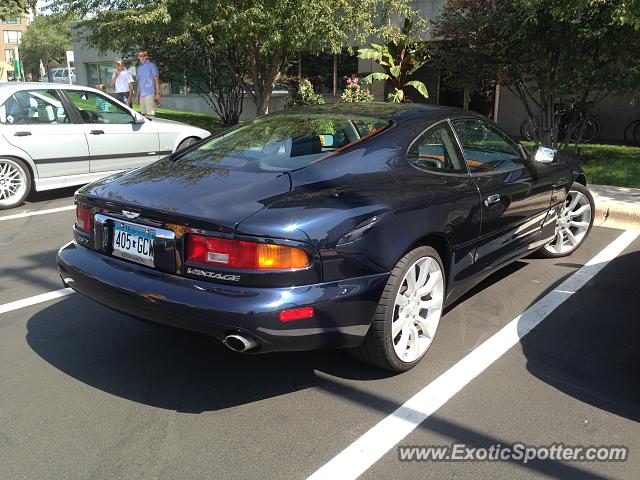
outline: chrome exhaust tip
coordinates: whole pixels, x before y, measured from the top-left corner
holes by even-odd
[[[230,349],[237,352],[245,352],[254,348],[258,346],[258,342],[252,338],[237,334],[232,334],[234,335],[229,335],[224,338],[223,343]]]

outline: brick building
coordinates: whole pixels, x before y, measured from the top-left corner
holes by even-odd
[[[29,23],[29,18],[25,15],[21,17],[0,19],[0,29],[2,33],[0,37],[0,61],[3,61],[11,63],[14,58],[14,48],[19,46],[23,35],[26,30]]]

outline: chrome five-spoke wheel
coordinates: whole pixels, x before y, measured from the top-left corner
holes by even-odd
[[[575,251],[584,241],[587,237],[593,224],[593,214],[595,209],[593,199],[587,188],[579,184],[574,184],[569,191],[564,204],[558,215],[555,230],[555,236],[552,241],[544,246],[542,252],[546,256],[553,257],[557,257],[569,255]]]
[[[31,179],[27,168],[19,161],[8,158],[0,158],[0,208],[9,208],[17,205],[22,202],[29,192]]]
[[[397,372],[408,370],[420,361],[432,344],[440,322],[445,298],[445,274],[441,258],[436,250],[428,246],[419,247],[405,255],[396,265],[389,276],[371,325],[362,345],[351,351],[359,359],[380,367]]]

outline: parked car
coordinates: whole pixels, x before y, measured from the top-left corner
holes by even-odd
[[[67,68],[57,68],[52,70],[52,81],[55,83],[60,83],[69,84],[69,76],[71,76],[71,84],[76,84],[76,77],[74,68],[69,69]]]
[[[145,165],[208,136],[208,131],[170,120],[146,118],[115,99],[93,88],[58,84],[26,83],[0,84],[0,209],[13,207],[20,204],[32,189],[40,191],[84,184],[123,170]]]
[[[550,149],[540,148],[532,155],[495,124],[468,111],[414,104],[338,104],[297,109],[258,118],[146,167],[104,179],[78,190],[74,240],[60,249],[57,260],[63,282],[80,293],[132,316],[216,336],[233,350],[247,352],[347,347],[363,360],[395,372],[409,369],[424,357],[435,336],[443,310],[488,275],[512,261],[536,251],[549,258],[572,254],[585,240],[592,226],[594,207],[583,172]]]

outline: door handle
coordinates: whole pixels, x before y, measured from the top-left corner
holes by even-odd
[[[32,135],[30,131],[16,131],[14,134],[14,136],[28,136]]]
[[[100,135],[104,134],[104,131],[102,130],[92,130],[89,132],[93,135]]]
[[[485,206],[490,206],[488,205],[494,204],[500,202],[501,197],[497,194],[494,194],[487,197],[484,202]]]

